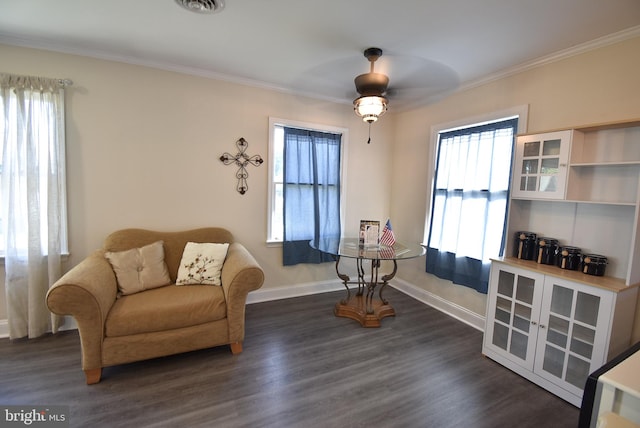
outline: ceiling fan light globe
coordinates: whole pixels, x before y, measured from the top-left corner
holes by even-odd
[[[354,110],[357,115],[363,118],[363,121],[370,123],[374,122],[387,111],[387,98],[380,96],[363,96],[354,100]]]

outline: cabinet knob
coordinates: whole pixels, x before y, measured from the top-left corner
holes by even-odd
[[[546,326],[542,324],[540,324],[539,327],[543,329],[547,327]]]
[[[536,325],[538,324],[536,322],[532,320],[531,323],[531,324],[535,326]]]

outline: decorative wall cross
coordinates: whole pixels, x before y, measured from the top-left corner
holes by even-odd
[[[264,161],[260,155],[249,156],[245,152],[248,147],[248,142],[242,137],[235,142],[239,152],[234,156],[226,152],[219,158],[225,165],[235,164],[239,167],[236,173],[237,182],[237,186],[236,188],[239,193],[243,195],[248,191],[248,186],[247,179],[249,175],[246,169],[247,165],[260,166]]]

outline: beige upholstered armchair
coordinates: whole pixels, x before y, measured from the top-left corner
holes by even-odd
[[[77,323],[81,340],[82,366],[88,384],[99,383],[104,367],[222,345],[229,345],[233,354],[241,353],[244,336],[245,305],[248,292],[261,288],[264,278],[262,270],[252,255],[241,244],[234,242],[231,232],[221,228],[203,228],[179,232],[161,232],[138,229],[128,229],[115,232],[105,239],[104,248],[93,253],[57,281],[47,294],[47,305],[54,314],[73,316]],[[195,262],[184,263],[187,243],[207,243],[228,244],[221,268],[218,272],[218,285],[202,285],[193,280],[195,273],[200,274],[208,268],[198,268],[197,264],[207,259],[200,254]],[[184,285],[175,285],[179,274],[189,279]],[[133,281],[133,288],[124,282]]]

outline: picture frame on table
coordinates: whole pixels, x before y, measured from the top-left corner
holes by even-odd
[[[364,248],[369,247],[379,247],[380,227],[380,222],[375,220],[360,220],[359,241],[359,246]]]

